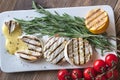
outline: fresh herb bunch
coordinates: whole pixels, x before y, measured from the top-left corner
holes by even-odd
[[[77,17],[75,16],[73,17],[65,13],[63,15],[59,15],[56,11],[55,14],[53,14],[48,11],[44,9],[40,6],[36,6],[36,5],[33,1],[33,8],[36,9],[37,12],[44,15],[43,17],[36,17],[32,20],[28,21],[25,20],[15,19],[17,22],[21,24],[23,31],[27,34],[34,34],[38,33],[39,34],[52,36],[56,35],[61,36],[73,38],[77,38],[80,37],[86,39],[93,45],[97,48],[101,49],[102,51],[105,50],[113,50],[113,46],[108,40],[108,39],[105,34],[103,35],[104,34],[99,35],[91,34],[93,33],[89,32],[85,25],[84,20],[84,18]]]

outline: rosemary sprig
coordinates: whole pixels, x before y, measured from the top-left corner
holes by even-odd
[[[110,48],[114,46],[109,42],[107,37],[105,37],[107,36],[102,34],[100,35],[95,35],[88,31],[88,30],[85,25],[84,20],[84,18],[77,17],[75,16],[73,17],[65,13],[63,15],[59,15],[56,11],[55,14],[53,14],[48,11],[44,9],[40,6],[36,6],[34,2],[33,1],[33,6],[36,11],[41,14],[45,14],[44,15],[43,17],[36,17],[32,20],[28,21],[25,20],[15,19],[17,22],[21,24],[23,31],[27,34],[34,34],[38,33],[39,34],[53,36],[57,34],[57,35],[67,37],[73,38],[77,38],[79,37],[87,39],[88,41],[97,48],[101,49],[102,50],[115,50],[112,48]]]

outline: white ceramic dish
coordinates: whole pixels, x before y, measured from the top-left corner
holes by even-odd
[[[16,56],[8,54],[5,48],[5,39],[2,33],[2,30],[1,29],[4,22],[10,20],[14,18],[24,19],[28,20],[38,16],[43,16],[38,13],[34,11],[36,10],[20,10],[18,11],[9,11],[1,13],[0,14],[0,56],[1,66],[1,70],[8,73],[14,72],[31,71],[49,70],[54,70],[66,68],[68,69],[77,68],[84,68],[90,66],[92,66],[92,64],[94,60],[99,58],[100,59],[104,59],[105,55],[104,57],[99,54],[95,53],[92,60],[86,64],[81,66],[73,66],[69,64],[64,64],[60,66],[61,65],[54,65],[47,62],[43,59],[43,60],[33,63],[24,62],[24,61],[18,59]],[[62,8],[58,8],[46,9],[53,13],[55,12],[53,11],[57,11],[60,14],[66,13],[72,16],[74,16],[85,17],[85,16],[89,10],[96,8],[101,8],[108,12],[110,22],[109,27],[107,30],[107,32],[109,35],[113,35],[115,36],[116,34],[115,29],[115,25],[113,9],[110,6],[106,5],[101,5],[103,6],[99,5],[101,6],[94,6],[80,7],[76,7]],[[116,42],[114,41],[111,42],[116,46]],[[100,50],[97,49],[97,50],[100,54]],[[46,37],[43,38],[46,39]],[[105,56],[107,54],[106,52]],[[114,52],[113,54],[115,54]]]

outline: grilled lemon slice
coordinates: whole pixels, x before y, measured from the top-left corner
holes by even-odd
[[[86,27],[90,30],[89,31],[95,34],[100,34],[105,32],[109,24],[109,20],[108,13],[104,10],[99,8],[97,9],[93,9],[90,11],[88,13],[85,20]]]

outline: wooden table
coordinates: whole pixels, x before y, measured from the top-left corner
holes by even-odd
[[[109,5],[114,9],[115,17],[116,29],[117,33],[117,37],[119,37],[120,29],[120,0],[34,0],[38,3],[45,8],[51,8],[64,7],[68,7],[83,6],[98,5]],[[0,80],[57,80],[57,71],[46,71],[30,72],[15,73],[9,74],[5,73],[1,71],[0,72]],[[32,1],[33,0],[0,0],[0,12],[12,10],[16,10],[31,9]],[[119,73],[120,71],[120,67],[119,69],[120,65],[119,66],[120,62],[119,60],[118,67]],[[118,42],[119,44],[119,41]]]

